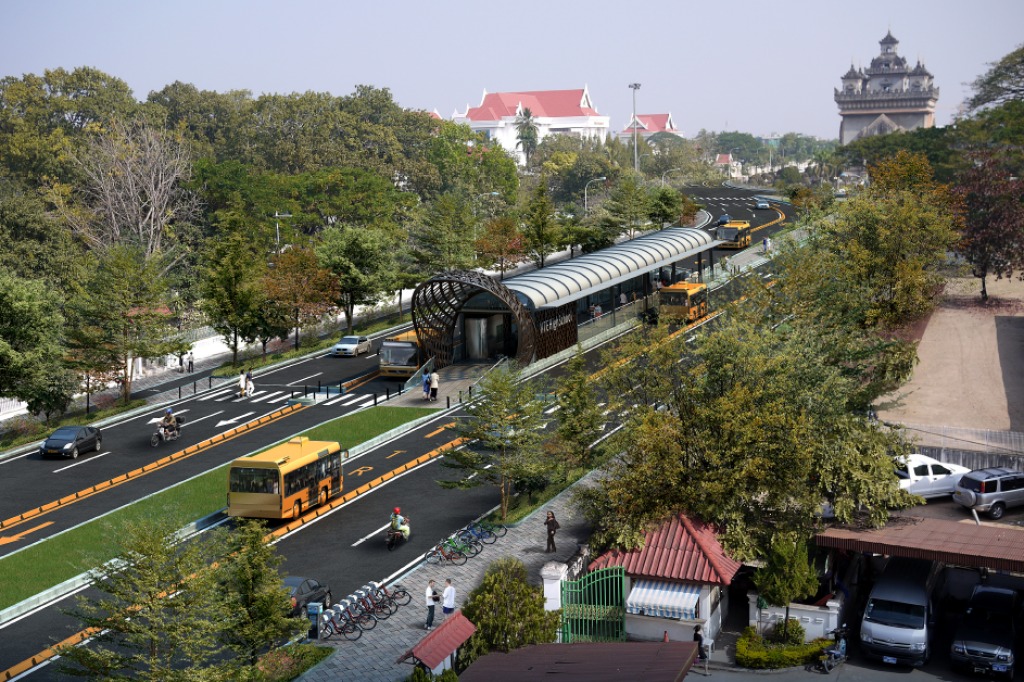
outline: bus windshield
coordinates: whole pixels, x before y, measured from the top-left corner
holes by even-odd
[[[242,467],[231,467],[229,481],[229,491],[240,493],[260,493],[279,494],[279,478],[277,469]]]
[[[380,350],[380,363],[386,365],[415,367],[417,364],[417,354],[418,348],[416,344],[405,342],[385,341],[382,342]]]

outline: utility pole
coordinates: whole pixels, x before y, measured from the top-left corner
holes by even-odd
[[[633,118],[632,122],[633,130],[633,142],[634,172],[639,173],[638,162],[637,131],[636,106],[636,92],[641,87],[641,83],[630,83],[629,88],[633,90]]]
[[[280,239],[279,218],[289,218],[294,217],[290,214],[284,213],[280,213],[275,210],[275,221],[276,243],[276,249],[277,255],[280,255],[281,250],[280,243]]]

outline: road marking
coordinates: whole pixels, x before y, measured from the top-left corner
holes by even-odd
[[[185,427],[193,425],[199,422],[216,416],[224,413],[225,410],[220,410],[218,411],[200,418],[193,419],[184,424],[180,424],[180,428],[184,429]]]
[[[345,394],[339,397],[330,399],[321,404],[330,405],[340,403],[344,406],[362,399],[364,394]]]
[[[267,401],[268,404],[274,404],[288,399],[292,397],[290,393],[284,395]]]
[[[244,414],[238,416],[234,418],[222,420],[217,423],[216,428],[229,424],[234,424],[243,419],[256,413],[255,411],[251,411]]]
[[[44,528],[53,524],[53,522],[45,522],[34,527],[11,536],[0,536],[0,545],[6,545],[20,540],[25,536],[37,530]]]
[[[403,450],[396,450],[390,455],[386,456],[386,460],[393,457],[399,454],[405,453],[407,451]]]
[[[197,400],[202,401],[207,401],[215,398],[219,396],[228,391],[234,390],[232,388],[218,390]]]
[[[285,385],[287,386],[293,386],[300,383],[324,374],[324,372],[319,372],[314,374],[292,382]]]
[[[272,392],[261,392],[266,394],[252,400],[253,403],[268,400],[268,399],[286,393],[283,391],[274,391]]]
[[[53,471],[52,473],[58,473],[65,470],[72,468],[79,465],[93,461],[101,457],[111,453],[111,450],[103,453],[96,455],[85,460],[79,461],[73,464],[63,467]]]
[[[361,476],[365,473],[370,473],[368,472],[373,471],[374,467],[370,466],[362,466],[364,467],[359,467],[349,472],[345,475],[354,475]]]
[[[558,404],[546,410],[544,410],[544,414],[551,414],[561,408]]]
[[[451,427],[453,427],[457,424],[453,421],[443,425],[438,429],[425,435],[425,438],[430,438],[444,432]]]
[[[359,545],[367,540],[378,536],[379,534],[390,526],[390,522],[380,528],[373,531],[369,534],[358,540],[350,546],[355,547]]]

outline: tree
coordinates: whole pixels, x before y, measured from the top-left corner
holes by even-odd
[[[221,658],[225,648],[218,635],[231,626],[236,615],[226,607],[214,573],[207,568],[220,551],[219,536],[194,539],[180,545],[175,541],[174,530],[167,521],[149,521],[127,525],[113,537],[119,538],[122,554],[117,564],[94,571],[94,588],[100,594],[79,597],[76,607],[65,612],[93,633],[89,646],[60,646],[60,667],[68,674],[96,679],[145,679],[152,680],[227,679],[232,665]]]
[[[794,601],[814,595],[818,588],[817,574],[809,561],[806,542],[802,539],[787,535],[782,535],[772,542],[765,565],[757,570],[753,579],[761,595],[769,605],[785,607],[785,617],[783,623],[783,641],[787,641],[790,604]]]
[[[982,300],[988,300],[986,281],[989,275],[995,275],[997,279],[1012,277],[1015,271],[1024,271],[1024,205],[1020,202],[1024,193],[1024,180],[1011,175],[999,159],[988,154],[964,173],[957,188],[958,195],[962,198],[965,209],[965,224],[958,250],[973,266],[974,275],[980,279]]]
[[[577,352],[566,365],[566,372],[560,379],[556,387],[556,399],[559,407],[557,433],[559,444],[564,448],[565,458],[569,463],[589,469],[591,464],[591,446],[601,434],[605,418],[597,401],[592,381],[581,348],[577,348]]]
[[[307,629],[308,621],[301,617],[293,618],[288,616],[291,606],[287,590],[282,583],[279,568],[283,560],[272,545],[264,541],[267,531],[263,522],[250,520],[241,524],[230,537],[230,551],[218,568],[221,586],[228,595],[226,607],[234,621],[231,627],[220,634],[221,641],[251,667],[258,663],[260,655]]]
[[[546,184],[543,179],[533,191],[532,195],[524,211],[522,232],[526,241],[526,249],[539,268],[544,268],[547,256],[555,252],[561,242],[561,231],[558,224],[554,218],[554,208],[547,191]]]
[[[517,147],[522,149],[525,157],[525,165],[529,166],[530,161],[533,154],[537,148],[539,140],[539,133],[537,123],[530,108],[523,108],[516,118],[515,123],[517,134]]]
[[[335,225],[325,230],[314,249],[321,267],[333,274],[338,283],[339,298],[338,302],[344,313],[348,332],[352,332],[354,324],[354,312],[356,305],[362,305],[376,302],[393,288],[396,263],[393,241],[385,230],[370,226]]]
[[[489,220],[485,223],[483,232],[476,242],[475,247],[478,253],[482,265],[489,267],[497,266],[502,280],[506,270],[516,264],[523,258],[524,246],[524,238],[515,220],[508,216],[501,216]]]
[[[973,95],[967,102],[968,107],[973,110],[995,104],[1001,104],[1011,101],[1024,99],[1024,44],[991,65],[990,69],[972,83]]]
[[[296,247],[287,250],[277,256],[264,276],[262,285],[269,302],[278,310],[267,317],[271,327],[278,327],[278,321],[291,318],[295,332],[295,349],[299,349],[300,341],[299,334],[301,328],[320,320],[331,311],[339,297],[337,281],[330,272],[321,267],[313,250],[305,247]]]
[[[649,196],[640,176],[627,172],[613,190],[609,199],[604,206],[608,210],[609,232],[613,232],[617,236],[627,232],[630,238],[648,222],[651,208]]]
[[[51,412],[63,412],[69,403],[75,387],[63,362],[64,317],[61,311],[61,298],[43,282],[20,278],[0,267],[0,396],[13,397],[27,402],[31,412],[44,412],[48,418]]]
[[[473,249],[477,220],[470,200],[463,192],[452,192],[439,196],[427,206],[425,218],[413,231],[414,256],[423,266],[428,277],[441,272],[459,269],[469,269],[475,265],[475,255]]]
[[[555,640],[560,621],[560,611],[545,611],[543,591],[529,584],[526,567],[518,558],[506,557],[492,562],[488,567],[480,584],[467,597],[461,612],[478,628],[460,651],[460,660],[468,664],[489,652],[507,652],[533,644],[549,643]]]
[[[653,223],[660,228],[668,224],[679,224],[683,215],[684,197],[681,193],[670,187],[656,187],[650,191],[648,200],[649,210],[648,216]]]
[[[136,360],[160,357],[182,349],[182,344],[174,340],[170,310],[167,306],[167,286],[163,263],[158,259],[147,259],[142,246],[115,244],[96,254],[98,262],[90,278],[76,292],[70,303],[69,347],[78,364],[90,375],[113,375],[121,380],[121,399],[127,403],[130,398]]]
[[[469,447],[448,451],[442,464],[459,474],[460,478],[454,481],[441,481],[440,486],[451,488],[470,488],[482,485],[493,485],[499,488],[502,520],[506,517],[510,500],[518,484],[542,473],[545,468],[540,449],[543,404],[536,399],[532,391],[517,381],[518,373],[515,368],[504,366],[493,370],[481,380],[480,387],[483,398],[470,403],[465,409],[467,416],[457,422],[456,430],[460,436],[475,442]]]
[[[262,309],[266,306],[266,298],[261,286],[265,273],[264,256],[242,230],[231,230],[209,242],[201,284],[202,302],[201,306],[211,325],[221,335],[232,352],[232,364],[237,366],[239,350],[242,344],[253,341],[257,336]]]

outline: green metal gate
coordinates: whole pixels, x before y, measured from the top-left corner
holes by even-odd
[[[615,566],[590,572],[576,581],[565,581],[561,583],[561,602],[562,608],[561,639],[562,643],[625,641],[625,609],[626,605],[625,572],[623,566]]]

